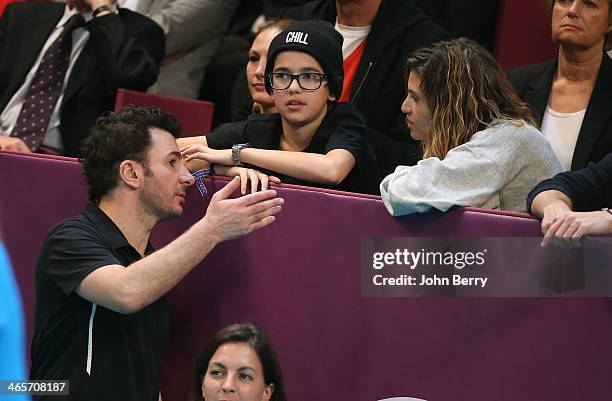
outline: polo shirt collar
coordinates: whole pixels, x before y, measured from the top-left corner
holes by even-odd
[[[98,228],[104,238],[112,248],[116,250],[128,247],[132,249],[137,253],[138,253],[127,240],[122,232],[116,225],[96,204],[89,203],[84,214],[91,219]],[[155,250],[149,241],[145,250],[145,256],[151,253]]]

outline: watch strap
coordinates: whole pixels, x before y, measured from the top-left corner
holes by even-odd
[[[251,147],[252,146],[248,143],[244,143],[240,144],[236,144],[232,146],[232,156],[231,154],[233,164],[236,166],[243,166],[240,156],[240,151],[243,149]]]
[[[117,8],[115,3],[107,3],[95,9],[92,14],[94,18],[98,16],[100,13],[108,11],[113,13],[117,13]]]

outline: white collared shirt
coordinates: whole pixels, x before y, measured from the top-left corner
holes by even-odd
[[[9,135],[15,126],[28,90],[32,83],[35,74],[41,62],[43,56],[52,43],[59,37],[65,24],[71,16],[77,14],[76,9],[71,10],[66,6],[63,15],[48,38],[34,62],[23,83],[10,100],[0,115],[0,135]],[[61,152],[63,148],[60,129],[60,106],[63,100],[63,92],[64,92],[71,73],[77,60],[89,38],[89,31],[83,26],[73,31],[72,36],[72,48],[67,71],[63,82],[62,93],[59,97],[51,116],[45,137],[43,141],[43,146]],[[92,14],[88,13],[83,15],[86,21],[91,20]]]

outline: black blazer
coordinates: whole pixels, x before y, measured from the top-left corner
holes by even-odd
[[[604,158],[607,154],[612,152],[612,60],[605,53],[579,134],[572,161],[571,170],[579,170],[587,166],[589,162],[596,162]],[[543,119],[554,76],[557,69],[557,59],[545,63],[530,65],[513,69],[508,72],[508,78],[515,87],[521,99],[528,103],[535,121],[541,124]]]
[[[60,112],[60,127],[65,155],[76,156],[81,140],[87,136],[96,119],[106,111],[113,110],[118,87],[144,91],[156,81],[165,46],[165,37],[161,28],[148,17],[121,8],[119,13],[94,18],[87,23],[90,37],[75,64],[66,86]],[[20,87],[47,39],[64,12],[64,3],[46,3],[27,2],[8,4],[0,21],[0,110],[4,109],[11,98]]]

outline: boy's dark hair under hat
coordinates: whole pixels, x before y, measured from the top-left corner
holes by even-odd
[[[271,95],[272,89],[269,75],[273,72],[275,59],[282,51],[297,51],[307,53],[317,60],[327,77],[329,92],[339,100],[343,85],[343,58],[342,51],[343,37],[330,23],[320,20],[308,20],[299,22],[286,28],[272,40],[268,50],[265,72],[266,76],[265,83],[266,91]]]

